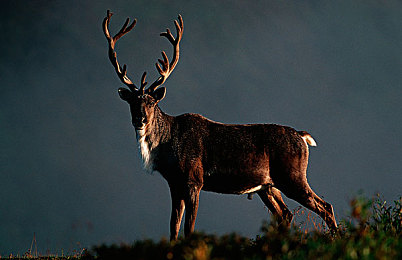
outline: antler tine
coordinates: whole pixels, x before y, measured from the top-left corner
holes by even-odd
[[[106,38],[107,38],[109,45],[109,51],[108,49],[109,58],[119,78],[124,84],[128,86],[131,91],[136,91],[138,88],[134,84],[127,76],[127,67],[125,64],[122,68],[119,64],[117,58],[117,54],[115,50],[114,51],[115,44],[119,38],[120,38],[133,29],[136,23],[136,19],[128,26],[130,19],[128,18],[123,26],[117,34],[113,37],[111,37],[108,27],[110,22],[111,16],[114,14],[107,9],[107,14],[103,22],[103,30]]]
[[[148,82],[145,82],[146,77],[147,73],[145,72],[144,72],[141,78],[141,85],[140,90],[143,94],[144,93],[144,89],[147,83]]]
[[[179,44],[181,40],[183,33],[184,26],[183,25],[183,20],[180,14],[177,20],[174,21],[177,33],[176,39],[172,34],[169,29],[166,29],[166,32],[163,32],[159,35],[166,37],[173,46],[174,47],[172,60],[169,64],[169,59],[163,50],[162,55],[163,60],[159,59],[158,60],[162,67],[156,62],[156,68],[161,76],[154,82],[151,85],[147,90],[148,94],[156,90],[155,89],[162,85],[170,75],[174,69],[178,62],[179,58]]]

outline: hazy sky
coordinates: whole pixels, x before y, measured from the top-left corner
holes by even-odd
[[[150,175],[143,170],[127,105],[118,98],[117,89],[122,86],[107,57],[107,43],[100,26],[108,8],[114,11],[110,29],[115,33],[128,17],[139,19],[136,28],[118,42],[119,61],[128,65],[129,75],[137,84],[143,71],[148,71],[149,82],[158,75],[153,65],[164,49],[171,58],[171,49],[167,40],[158,35],[168,27],[174,29],[173,22],[179,13],[183,16],[185,28],[179,64],[166,83],[167,95],[160,105],[165,112],[176,115],[187,112],[199,113],[213,120],[228,123],[279,123],[310,132],[319,145],[311,149],[308,176],[309,182],[315,192],[333,205],[338,220],[348,214],[348,201],[362,189],[370,196],[379,191],[389,202],[401,196],[402,170],[402,85],[402,3],[398,1],[136,1],[29,1],[2,0],[1,4],[0,29],[1,34],[0,77],[0,255],[25,252],[30,247],[34,232],[39,250],[57,252],[104,243],[129,243],[136,239],[169,237],[170,199],[167,184],[158,173]],[[258,234],[262,221],[268,219],[267,210],[257,196],[250,202],[245,196],[223,195],[203,192],[195,229],[218,234],[236,232],[252,237]],[[289,207],[293,209],[299,205],[287,199]]]

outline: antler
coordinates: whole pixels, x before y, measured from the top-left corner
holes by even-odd
[[[159,35],[166,37],[173,46],[174,47],[172,60],[169,64],[169,59],[164,51],[162,51],[162,56],[163,60],[159,59],[158,60],[162,67],[156,62],[156,68],[161,76],[154,82],[151,85],[146,91],[149,93],[153,92],[157,88],[163,84],[172,72],[177,64],[179,59],[179,44],[181,40],[183,33],[183,20],[180,14],[177,20],[174,21],[177,33],[177,37],[175,39],[168,28],[165,33],[164,31]]]
[[[106,37],[109,43],[109,58],[118,76],[123,83],[129,87],[132,92],[136,91],[140,91],[144,93],[144,89],[147,82],[145,82],[146,72],[143,73],[141,80],[141,85],[139,90],[135,85],[127,76],[127,66],[124,64],[122,69],[117,60],[117,54],[114,48],[117,40],[133,29],[136,23],[136,18],[132,24],[128,26],[130,20],[128,18],[118,33],[113,37],[111,37],[109,31],[108,27],[110,22],[111,16],[114,14],[107,9],[107,15],[103,22],[103,30]],[[179,59],[179,44],[181,40],[183,33],[183,20],[180,14],[178,17],[178,21],[174,21],[177,33],[177,37],[175,39],[169,29],[166,29],[166,32],[161,33],[160,36],[165,36],[174,47],[172,60],[169,64],[169,59],[164,51],[162,51],[162,56],[163,60],[159,59],[158,60],[160,64],[156,63],[156,67],[158,71],[161,76],[154,82],[151,85],[146,91],[151,94],[157,88],[164,83],[169,76],[172,72],[176,65]]]
[[[117,54],[114,49],[117,40],[133,29],[136,23],[136,18],[132,23],[132,24],[128,26],[130,20],[128,17],[123,26],[117,34],[113,37],[111,37],[109,31],[108,27],[110,22],[111,16],[114,14],[107,9],[107,15],[103,22],[103,30],[106,37],[109,43],[109,50],[108,52],[110,61],[114,67],[117,74],[120,79],[124,84],[128,86],[131,91],[137,91],[138,89],[134,84],[127,76],[127,66],[124,64],[122,69],[117,60]],[[143,88],[145,78],[146,74],[144,71],[141,83],[141,88]]]

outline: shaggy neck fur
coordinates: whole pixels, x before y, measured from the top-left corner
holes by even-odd
[[[140,130],[136,129],[136,135],[141,155],[144,164],[144,168],[151,173],[154,169],[154,160],[155,154],[153,151],[157,148],[160,143],[168,141],[170,138],[170,134],[171,124],[173,117],[172,117],[162,112],[158,106],[155,106],[154,113],[154,117],[152,121],[147,124],[144,128]]]

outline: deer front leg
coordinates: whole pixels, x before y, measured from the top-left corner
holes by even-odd
[[[189,185],[189,187],[186,198],[185,203],[186,210],[185,219],[185,224],[184,229],[185,237],[188,237],[194,230],[195,222],[197,214],[199,201],[199,194],[201,190],[202,187],[201,187],[197,185]]]
[[[172,207],[170,223],[170,241],[177,240],[180,228],[181,222],[185,207],[184,197],[183,197],[182,193],[178,192],[178,190],[174,189],[171,188],[171,193]]]

